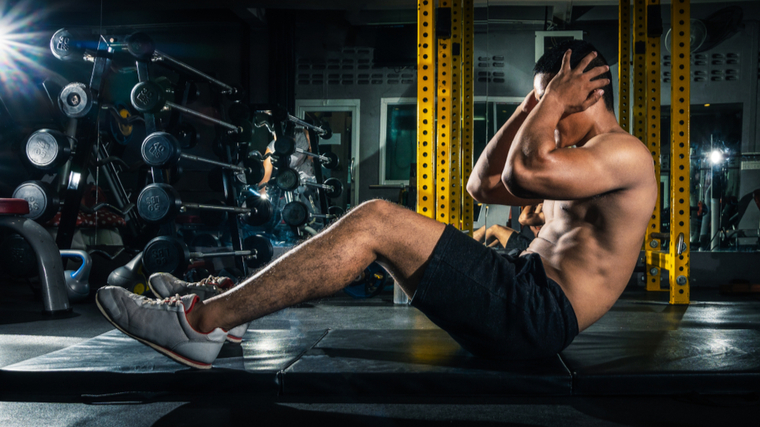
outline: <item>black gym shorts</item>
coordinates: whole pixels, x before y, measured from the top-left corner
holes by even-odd
[[[447,226],[435,248],[411,303],[456,340],[464,349],[477,356],[495,359],[521,360],[551,357],[568,346],[579,332],[574,310],[558,284],[546,276],[540,256],[535,254],[518,257],[503,256],[484,246],[452,226]]]
[[[520,252],[525,251],[533,240],[521,232],[513,232],[508,239],[508,240],[504,248],[508,251],[514,250],[516,249]],[[523,230],[527,229],[526,226]]]

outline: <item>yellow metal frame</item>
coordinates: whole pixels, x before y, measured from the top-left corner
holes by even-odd
[[[436,86],[437,99],[436,148],[435,156],[436,160],[436,175],[435,179],[436,187],[436,214],[435,219],[440,222],[451,224],[450,213],[452,206],[452,200],[448,190],[452,181],[451,147],[452,133],[452,92],[453,88],[452,75],[452,39],[439,38],[437,53],[437,77]],[[439,0],[439,8],[450,7],[451,0]]]
[[[631,19],[630,0],[619,0],[619,49],[618,74],[619,87],[618,102],[619,124],[625,130],[630,132],[629,124],[630,116],[630,73],[631,51],[630,47],[631,29]]]
[[[462,208],[462,224],[461,229],[469,231],[471,236],[473,231],[473,211],[474,201],[465,190],[467,182],[471,174],[473,165],[473,126],[474,94],[473,90],[474,68],[473,56],[474,40],[474,0],[463,0],[462,39],[462,64],[461,72],[463,84],[461,96],[461,121],[462,125],[461,138],[461,156],[460,160],[462,173],[462,179],[460,185],[462,196],[461,200]]]
[[[660,35],[656,37],[646,37],[646,52],[644,56],[645,82],[645,104],[646,126],[643,130],[643,134],[639,136],[648,148],[653,157],[654,167],[659,189],[659,185],[661,174],[661,148],[660,139],[661,129],[660,122],[661,94],[660,71]],[[661,196],[658,189],[658,196],[652,216],[648,226],[645,241],[645,247],[649,250],[658,250],[661,246],[661,242],[652,237],[652,233],[659,233],[661,229]],[[661,274],[659,266],[647,265],[646,290],[651,291],[663,291],[661,284]],[[647,0],[647,6],[659,6],[659,0]]]
[[[462,40],[462,0],[449,0],[451,4],[452,25],[451,32],[451,100],[450,123],[450,152],[449,165],[450,175],[449,188],[450,204],[448,216],[448,223],[453,225],[461,230],[461,203],[462,197],[461,192],[462,172],[460,160],[461,156],[461,106],[462,78],[461,74],[462,62],[462,54],[461,50]]]
[[[671,146],[670,237],[669,253],[667,265],[670,282],[670,304],[688,304],[690,300],[690,150],[690,0],[673,0],[671,7],[672,30],[671,113],[672,142]],[[684,244],[682,252],[679,256],[677,246],[680,240]]]
[[[433,0],[418,0],[418,52],[417,115],[418,119],[417,134],[417,212],[430,218],[435,218],[435,162],[434,157],[435,137],[434,132],[435,110],[435,76],[435,34],[434,5]]]
[[[690,253],[690,148],[689,140],[690,112],[690,31],[689,23],[690,9],[689,0],[674,0],[671,6],[672,28],[671,50],[672,55],[671,118],[670,205],[670,219],[669,246],[666,251],[659,248],[659,240],[652,237],[651,233],[658,231],[660,222],[659,215],[659,199],[646,237],[647,290],[659,290],[660,272],[663,268],[669,272],[670,304],[688,304],[690,300],[690,271],[689,267]],[[648,59],[647,70],[650,87],[648,99],[653,103],[657,101],[659,106],[660,54],[659,38],[653,38],[648,41]],[[660,177],[659,126],[660,117],[658,109],[652,109],[654,104],[649,107],[650,124],[647,145],[654,157],[658,182]],[[649,4],[658,4],[660,0],[649,0]]]

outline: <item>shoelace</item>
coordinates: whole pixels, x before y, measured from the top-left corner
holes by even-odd
[[[175,294],[174,296],[168,297],[162,300],[154,299],[150,299],[146,298],[148,304],[154,305],[173,306],[182,304],[181,297],[179,294]]]
[[[218,291],[225,291],[230,289],[235,285],[229,286],[223,286],[222,284],[227,281],[232,282],[228,277],[214,276],[209,276],[203,279],[193,285],[198,286],[210,286],[214,287]]]

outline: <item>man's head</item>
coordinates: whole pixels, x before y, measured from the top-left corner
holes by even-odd
[[[544,54],[538,61],[534,68],[534,86],[536,98],[540,99],[554,76],[558,73],[562,65],[563,58],[568,49],[572,50],[570,62],[572,68],[577,67],[581,60],[596,49],[590,43],[580,40],[571,40],[560,44]],[[614,101],[611,83],[602,88],[604,92],[602,99],[603,105],[599,102],[587,110],[580,113],[563,116],[557,127],[558,138],[562,146],[571,146],[583,140],[598,118],[598,114],[606,112],[614,115]],[[588,71],[594,67],[607,65],[606,59],[597,51],[597,55],[584,71]],[[594,79],[612,79],[611,73],[607,71]],[[601,106],[601,111],[594,107]]]
[[[551,78],[558,73],[562,65],[563,57],[568,49],[572,50],[570,62],[572,68],[577,67],[581,60],[591,53],[596,51],[597,55],[586,68],[584,72],[599,66],[609,65],[604,57],[595,48],[591,43],[581,40],[570,40],[561,43],[547,52],[539,59],[534,67],[534,78],[540,74],[547,78],[546,82],[547,86]],[[609,79],[611,83],[602,88],[604,91],[603,100],[608,111],[614,112],[614,102],[611,73],[609,71],[596,77],[592,80],[605,79]]]

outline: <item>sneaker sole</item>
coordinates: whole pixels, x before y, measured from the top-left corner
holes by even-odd
[[[189,359],[174,352],[151,342],[136,336],[126,331],[114,322],[106,312],[96,297],[95,301],[98,308],[107,320],[117,329],[126,335],[149,347],[182,364],[193,368],[202,369],[211,369],[213,364],[200,362]]]
[[[227,335],[226,340],[234,344],[239,344],[243,341],[242,337],[238,337],[230,335]]]

